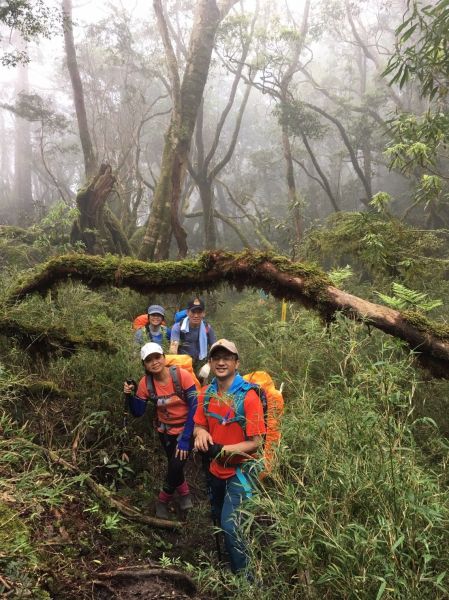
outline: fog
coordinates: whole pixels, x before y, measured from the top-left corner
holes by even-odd
[[[276,247],[286,251],[311,225],[338,211],[369,211],[371,199],[381,191],[392,197],[391,211],[400,215],[410,203],[411,178],[391,168],[384,151],[390,140],[386,123],[399,111],[421,112],[424,105],[412,83],[401,90],[388,86],[388,78],[381,76],[394,49],[394,29],[401,23],[406,2],[324,0],[320,2],[243,0],[232,5],[218,26],[201,104],[196,112],[196,127],[189,144],[179,194],[178,215],[180,224],[186,231],[189,252],[212,247]],[[61,202],[68,208],[75,207],[76,190],[86,182],[86,159],[79,113],[75,109],[76,96],[82,94],[94,164],[110,164],[116,183],[107,201],[129,236],[148,222],[161,172],[166,136],[176,105],[176,85],[182,83],[196,26],[194,16],[198,3],[175,0],[162,3],[168,41],[163,39],[153,4],[146,1],[121,2],[111,1],[74,3],[72,17],[76,58],[82,89],[76,90],[69,74],[61,20],[53,21],[49,38],[31,39],[26,45],[29,61],[27,65],[1,66],[0,129],[2,141],[0,163],[1,180],[0,217],[2,224],[30,224],[38,221]],[[3,51],[13,45],[24,47],[25,42],[2,25]],[[61,10],[60,2],[45,3],[56,10]]]

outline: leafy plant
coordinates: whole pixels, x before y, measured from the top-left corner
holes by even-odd
[[[410,289],[399,283],[394,282],[391,287],[395,295],[389,296],[376,291],[376,293],[385,304],[398,310],[417,309],[424,312],[428,312],[443,305],[442,300],[430,300],[427,293],[418,292]]]
[[[329,278],[335,286],[340,287],[347,279],[351,278],[354,274],[353,270],[350,265],[346,265],[345,267],[341,268],[336,268],[332,270],[328,273]]]

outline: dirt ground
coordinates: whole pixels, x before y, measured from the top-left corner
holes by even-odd
[[[212,532],[208,502],[205,492],[204,475],[199,464],[192,461],[187,470],[194,506],[181,529],[173,530],[153,530],[163,543],[160,549],[154,548],[150,559],[134,553],[132,539],[121,539],[120,547],[112,547],[109,538],[97,534],[98,530],[90,525],[82,506],[76,502],[48,515],[48,523],[41,531],[42,536],[64,535],[63,545],[73,548],[74,554],[70,565],[60,562],[60,545],[56,549],[52,559],[53,582],[49,591],[53,600],[65,600],[74,598],[86,600],[123,599],[141,599],[208,600],[209,596],[199,594],[192,579],[176,567],[162,568],[158,559],[164,555],[170,559],[178,558],[182,561],[195,562],[195,557],[200,550],[214,562],[216,558],[216,542]],[[173,519],[179,519],[181,515],[175,502],[170,506]],[[85,541],[85,553],[80,551],[80,542],[83,537]],[[155,513],[152,501],[148,506],[149,515]],[[54,527],[56,516],[60,525],[59,529]],[[154,535],[152,531],[148,529],[148,536]]]
[[[195,586],[189,579],[172,575],[167,571],[164,577],[150,574],[151,568],[146,576],[142,574],[136,577],[130,576],[122,578],[113,577],[102,581],[93,581],[92,598],[96,600],[116,599],[125,600],[141,599],[150,600],[154,599],[167,600],[204,600],[204,597],[196,594]]]

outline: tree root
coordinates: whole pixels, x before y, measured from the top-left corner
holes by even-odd
[[[123,502],[113,497],[112,492],[102,485],[98,483],[89,475],[82,472],[79,468],[65,460],[52,450],[45,448],[25,439],[20,439],[22,443],[39,451],[43,452],[52,463],[61,466],[66,470],[83,476],[83,483],[102,501],[111,508],[130,519],[142,523],[151,527],[166,529],[178,529],[182,527],[182,523],[178,521],[172,521],[148,516],[143,514],[138,510],[128,506]],[[17,437],[14,441],[18,441]]]

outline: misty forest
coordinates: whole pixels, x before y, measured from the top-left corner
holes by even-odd
[[[303,600],[441,600],[449,598],[449,171],[449,0],[223,0],[0,0],[0,594],[1,598],[72,599],[134,598]],[[194,506],[185,514],[174,501],[167,520],[154,514],[166,462],[150,412],[140,419],[129,414],[123,381],[144,376],[132,322],[152,305],[162,305],[168,327],[193,296],[202,298],[217,337],[233,341],[239,349],[240,372],[266,371],[283,394],[284,410],[277,420],[280,433],[269,471],[240,510],[240,533],[248,551],[249,568],[245,575],[230,572],[221,529],[212,520],[202,456],[191,451],[185,467]]]

